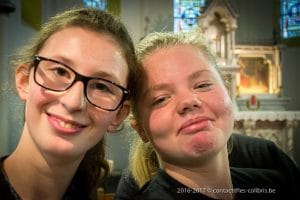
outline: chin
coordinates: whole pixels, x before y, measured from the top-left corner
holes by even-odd
[[[78,157],[84,155],[85,151],[84,153],[83,150],[80,150],[79,147],[71,143],[68,143],[64,142],[62,143],[57,143],[46,147],[45,152],[46,150],[47,155],[49,155],[53,157],[61,158],[65,159],[69,158],[73,158]]]

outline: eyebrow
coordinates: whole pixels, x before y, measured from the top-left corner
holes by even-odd
[[[165,90],[170,88],[170,84],[168,83],[164,83],[156,85],[155,85],[147,89],[149,90],[146,91],[154,91]]]
[[[151,92],[159,91],[163,90],[167,90],[171,88],[170,85],[171,84],[165,83],[161,83],[163,84],[158,84],[148,88],[143,92],[142,91],[142,96],[146,96],[147,95]]]
[[[108,73],[103,71],[99,71],[95,73],[90,77],[97,78],[102,78],[107,79],[115,83],[120,84],[120,83],[116,77],[116,76],[110,73]]]
[[[150,87],[145,90],[142,94],[143,95],[147,95],[149,93],[154,91],[169,90],[171,89],[171,85],[173,84],[167,83],[160,83],[162,84],[158,84]],[[205,69],[204,70],[200,70],[193,73],[188,76],[188,80],[194,80],[200,77],[200,76],[204,76],[202,75],[207,72],[211,74],[213,73],[209,70]]]
[[[84,75],[80,73],[74,68],[75,64],[72,59],[70,59],[64,56],[53,56],[54,58],[54,60],[56,60],[62,64],[66,65],[71,68],[77,73],[84,76],[92,78],[103,78],[111,81],[117,84],[121,84],[118,80],[116,76],[110,73],[103,71],[98,71],[94,73],[93,72],[91,76]],[[102,67],[98,66],[97,69]]]
[[[189,81],[190,80],[194,80],[198,78],[203,75],[203,74],[209,72],[207,73],[211,74],[213,73],[209,70],[205,69],[201,70],[195,72],[188,76]]]

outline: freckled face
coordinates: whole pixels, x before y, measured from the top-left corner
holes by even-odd
[[[37,148],[45,153],[57,156],[81,156],[102,139],[106,131],[116,123],[120,123],[127,114],[122,115],[120,109],[116,111],[111,112],[99,109],[88,103],[85,98],[83,82],[76,82],[69,90],[62,92],[55,92],[44,89],[35,83],[33,79],[33,69],[31,69],[28,82],[22,82],[21,86],[27,87],[28,93],[20,97],[26,101],[25,116],[25,126],[23,132],[29,138],[28,142],[34,143]],[[76,27],[69,27],[54,34],[48,39],[38,54],[38,55],[57,60],[69,66],[78,73],[86,76],[104,78],[113,81],[122,86],[126,87],[128,68],[123,55],[119,47],[113,39],[109,36],[84,29]],[[126,102],[123,109],[128,109],[128,105]]]
[[[143,63],[146,73],[145,81],[142,92],[142,100],[139,101],[138,110],[140,126],[161,156],[163,161],[170,163],[183,164],[196,164],[197,160],[201,162],[201,158],[210,156],[226,148],[226,143],[232,131],[233,125],[233,121],[232,102],[222,81],[218,73],[201,52],[194,47],[186,45],[180,45],[157,50],[146,56]]]

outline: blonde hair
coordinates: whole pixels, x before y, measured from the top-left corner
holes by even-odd
[[[159,164],[157,155],[155,151],[155,150],[150,142],[145,143],[140,137],[136,134],[132,144],[129,156],[129,168],[135,180],[139,187],[141,187],[155,175],[159,168]]]
[[[158,32],[152,33],[147,36],[137,45],[136,50],[139,65],[138,68],[138,78],[136,86],[133,91],[132,96],[132,124],[139,125],[139,116],[137,104],[142,97],[140,96],[140,92],[143,86],[144,74],[142,63],[145,58],[149,55],[158,50],[170,47],[177,45],[190,45],[195,47],[199,49],[206,57],[212,66],[214,66],[220,74],[222,76],[219,69],[218,69],[216,57],[209,47],[200,30],[196,29],[192,32],[186,33],[182,33]],[[131,172],[139,187],[141,187],[153,177],[157,172],[159,168],[159,156],[150,142],[144,143],[140,137],[136,136],[133,141],[130,151],[129,158],[129,169]],[[231,142],[228,142],[228,150],[231,151]]]
[[[136,87],[133,88],[132,97],[132,112],[133,116],[137,121],[138,124],[137,101],[138,101],[144,77],[144,71],[142,65],[143,60],[148,55],[160,49],[166,48],[177,45],[190,45],[195,47],[201,50],[202,54],[206,56],[209,61],[218,71],[220,73],[219,69],[218,69],[216,57],[210,48],[207,42],[204,38],[200,29],[195,29],[191,32],[187,33],[183,33],[163,32],[157,32],[151,33],[138,43],[136,50],[137,59],[139,64],[137,71],[138,74]]]

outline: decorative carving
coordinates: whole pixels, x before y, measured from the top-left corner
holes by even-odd
[[[235,132],[236,131],[247,135],[264,138],[272,141],[292,158],[293,156],[293,133],[294,129],[297,125],[300,120],[300,112],[298,111],[292,112],[294,111],[281,111],[277,112],[269,111],[241,111],[236,114]]]
[[[254,94],[252,93],[261,94],[279,94],[281,87],[281,69],[279,63],[279,46],[261,46],[237,45],[234,52],[239,66],[239,78],[240,76],[239,85],[239,94]]]
[[[212,49],[218,57],[218,62],[219,66],[224,67],[236,67],[235,59],[234,61],[233,56],[233,52],[235,44],[235,31],[237,27],[237,15],[227,1],[219,0],[214,0],[205,11],[199,18],[198,22],[199,26],[202,30],[204,35],[207,39]]]
[[[300,122],[300,111],[285,111],[285,105],[290,99],[286,97],[282,97],[282,72],[280,64],[279,47],[275,45],[268,46],[256,45],[235,45],[235,32],[237,28],[237,15],[232,8],[227,0],[213,0],[199,18],[198,23],[210,45],[217,57],[217,63],[228,87],[236,108],[236,115],[235,130],[244,134],[271,140],[282,149],[291,157],[293,157],[293,131],[299,120]],[[249,84],[244,84],[247,80]]]

